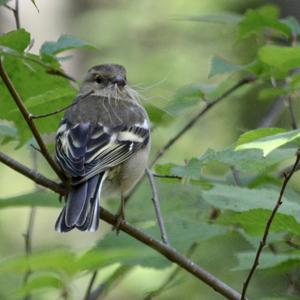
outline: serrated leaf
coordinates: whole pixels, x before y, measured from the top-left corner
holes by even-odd
[[[291,32],[289,26],[283,23],[277,18],[278,12],[277,8],[273,6],[266,6],[256,10],[251,9],[247,11],[245,15],[243,20],[239,23],[238,28],[238,38],[240,39],[248,37],[253,34],[259,34],[264,29],[271,29],[288,37],[290,36]]]
[[[174,97],[170,103],[165,107],[165,110],[172,114],[177,115],[184,112],[188,109],[198,104],[205,98],[206,94],[207,94],[213,91],[216,87],[215,85],[211,85],[199,83],[195,84],[193,84],[183,87],[178,90],[177,91]]]
[[[245,65],[236,65],[231,63],[227,61],[221,57],[217,56],[213,56],[211,63],[210,71],[208,76],[209,78],[214,76],[217,75],[242,71],[247,70],[252,66],[253,66],[253,63]]]
[[[263,209],[254,209],[249,211],[241,212],[233,212],[226,214],[221,215],[218,220],[218,223],[223,224],[239,225],[249,234],[255,236],[261,236],[265,229],[266,223],[270,216],[270,211]],[[300,235],[300,225],[293,216],[283,214],[279,212],[275,216],[270,229],[270,232],[286,232],[297,235]]]
[[[23,52],[28,46],[30,43],[30,34],[23,29],[17,29],[19,30],[12,31],[0,36],[0,46],[2,46],[13,49],[19,52]]]
[[[260,258],[259,265],[259,269],[268,269],[276,267],[283,267],[283,265],[295,266],[300,264],[300,251],[295,251],[294,253],[290,254],[281,254],[263,253]],[[236,271],[247,270],[251,268],[253,264],[253,262],[256,252],[252,251],[248,251],[250,252],[246,252],[238,253],[237,256],[238,262],[238,266],[231,270]]]
[[[269,188],[259,189],[251,189],[244,187],[232,186],[230,185],[216,184],[212,189],[203,191],[202,194],[203,199],[215,207],[222,209],[231,210],[237,212],[241,212],[259,208],[263,209],[272,210],[279,196],[279,192],[275,190]],[[298,219],[300,214],[300,204],[291,201],[287,195],[283,195],[283,203],[280,208],[279,212],[283,214],[292,216]]]
[[[277,87],[278,88],[266,88],[260,91],[259,92],[258,98],[261,100],[273,100],[277,97],[282,96],[286,96],[290,92],[289,90],[285,88],[281,88]]]
[[[298,68],[300,64],[300,48],[294,47],[284,47],[272,45],[266,45],[259,49],[258,55],[261,61],[266,64],[273,68],[278,69],[278,71],[284,72],[288,72],[289,70],[294,68]]]
[[[298,130],[294,130],[287,132],[274,134],[274,135],[265,136],[265,137],[254,140],[250,142],[242,143],[241,141],[246,139],[242,138],[242,140],[239,139],[238,144],[239,144],[236,148],[236,150],[254,149],[258,149],[262,150],[264,156],[266,156],[274,150],[299,138],[300,136],[300,130],[296,129]],[[254,130],[252,133],[255,135]],[[262,132],[261,130],[260,133]]]
[[[46,274],[39,275],[35,274],[32,276],[30,276],[29,280],[22,287],[18,292],[18,295],[21,296],[27,295],[37,290],[42,289],[47,289],[51,288],[58,289],[62,288],[63,286],[62,280],[56,274],[52,274],[44,275]]]
[[[52,91],[61,90],[69,90],[71,94],[74,89],[67,80],[61,77],[50,75],[46,73],[44,67],[37,64],[31,65],[30,68],[21,60],[8,56],[5,58],[4,65],[6,70],[16,89],[24,101],[25,107],[27,104],[27,100],[33,97],[52,94]],[[31,132],[19,112],[16,113],[16,105],[7,90],[6,86],[0,80],[0,92],[1,96],[0,101],[0,105],[1,109],[0,114],[0,118],[13,121],[17,129],[19,136],[19,145],[23,145],[26,141],[32,137]],[[52,112],[58,109],[66,106],[71,103],[73,97],[65,96],[49,102],[45,105],[40,105],[29,110],[31,114],[38,114]],[[61,115],[58,114],[47,118],[35,120],[41,134],[46,133],[55,132],[61,119]],[[35,60],[40,60],[39,56],[31,55]]]
[[[56,42],[46,42],[41,46],[40,53],[41,55],[52,56],[67,50],[84,48],[91,49],[95,49],[95,47],[89,43],[73,36],[69,35],[61,35]]]

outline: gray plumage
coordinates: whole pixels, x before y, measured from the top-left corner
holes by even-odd
[[[146,112],[135,99],[133,91],[126,84],[126,70],[120,65],[100,65],[90,69],[83,82],[78,97],[74,100],[76,104],[72,106],[66,111],[56,136],[56,158],[62,169],[71,180],[71,188],[67,202],[56,223],[55,230],[64,232],[75,228],[88,231],[94,231],[98,228],[99,220],[99,202],[103,193],[120,192],[122,199],[130,190],[142,175],[146,166],[149,149],[150,129],[148,117]]]

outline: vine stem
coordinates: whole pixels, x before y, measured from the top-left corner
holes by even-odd
[[[264,247],[265,247],[271,226],[276,214],[282,203],[282,199],[287,185],[289,181],[295,172],[300,159],[300,150],[298,150],[296,159],[292,169],[289,173],[285,173],[284,178],[285,178],[280,191],[278,199],[265,226],[264,232],[261,240],[258,247],[253,264],[247,277],[244,283],[240,300],[246,300],[245,296],[249,285],[253,275],[259,264],[260,257],[262,253]]]

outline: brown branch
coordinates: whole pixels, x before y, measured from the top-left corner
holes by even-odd
[[[64,184],[59,184],[49,179],[43,175],[31,169],[8,156],[2,152],[0,152],[0,162],[16,171],[21,174],[27,177],[36,183],[61,195],[65,195],[66,191],[66,190],[63,185]]]
[[[226,91],[220,96],[214,100],[210,102],[205,102],[207,103],[204,109],[203,109],[196,114],[178,133],[172,138],[158,151],[150,165],[151,166],[159,160],[171,146],[185,134],[188,130],[192,128],[199,119],[208,111],[218,103],[221,101],[233,92],[243,86],[256,80],[256,76],[249,76],[242,79],[233,86]]]
[[[56,163],[51,156],[34,122],[30,117],[30,114],[26,108],[22,99],[15,88],[6,71],[5,70],[2,59],[0,59],[0,75],[3,81],[20,111],[22,114],[30,129],[44,157],[54,171],[63,182],[66,178]]]
[[[228,299],[233,300],[239,300],[241,296],[239,293],[225,283],[202,268],[170,246],[146,234],[125,221],[120,223],[120,230],[153,249],[191,274],[205,283],[219,293]],[[7,157],[3,161],[3,155],[0,151],[0,157],[5,164],[20,173],[35,181],[39,184],[52,190],[57,193],[62,194],[66,194],[66,189],[62,188],[62,185],[54,182],[35,171],[28,168],[10,158],[7,161]],[[101,211],[100,218],[104,221],[112,225],[115,225],[116,216],[112,214],[101,206],[100,211]]]
[[[262,251],[266,244],[270,228],[277,212],[280,207],[282,203],[282,198],[284,194],[287,185],[289,181],[293,175],[300,159],[300,150],[298,150],[296,159],[292,169],[291,172],[285,174],[285,178],[280,191],[278,199],[267,222],[265,227],[263,236],[261,240],[258,248],[256,254],[252,267],[243,285],[242,295],[241,296],[240,300],[245,300],[246,298],[245,297],[249,284],[254,273],[259,264],[259,261]]]

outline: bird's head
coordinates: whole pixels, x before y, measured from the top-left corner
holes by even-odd
[[[88,93],[92,91],[94,95],[95,94],[106,97],[111,98],[111,97],[121,99],[132,101],[138,101],[139,97],[139,94],[127,84],[126,69],[122,65],[114,64],[103,64],[101,65],[97,65],[90,68],[84,78],[80,87],[80,93],[83,94]]]
[[[127,83],[126,74],[126,70],[123,66],[116,64],[103,64],[101,65],[97,65],[90,68],[85,76],[81,85],[81,89],[87,90],[88,89],[92,89],[96,92],[104,89],[111,88],[109,89],[117,88],[121,90],[125,87]]]

